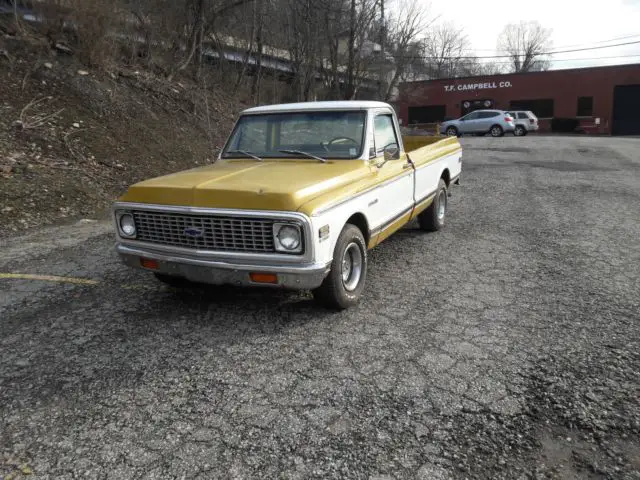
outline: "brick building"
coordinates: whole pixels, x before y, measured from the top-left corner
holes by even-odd
[[[539,117],[542,131],[549,130],[552,118],[577,118],[585,131],[602,134],[627,135],[640,135],[640,64],[549,71],[436,80],[405,83],[401,85],[397,103],[398,113],[403,124],[431,123],[459,117],[473,110],[487,108],[507,110],[531,110]]]

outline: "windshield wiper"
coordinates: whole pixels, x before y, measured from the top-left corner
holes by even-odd
[[[319,160],[324,163],[327,163],[327,159],[314,155],[310,153],[298,150],[294,150],[282,149],[283,150],[279,150],[279,152],[289,154],[294,154],[306,156],[306,157],[315,159]]]
[[[230,150],[232,151],[227,151],[226,154],[234,154],[239,153],[262,162],[264,161],[262,158],[250,152],[242,150]]]

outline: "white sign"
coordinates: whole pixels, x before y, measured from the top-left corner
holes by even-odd
[[[504,88],[508,88],[512,87],[511,81],[503,81],[501,82],[497,82],[475,83],[469,84],[447,85],[444,86],[445,92],[462,91],[468,91],[490,89]]]

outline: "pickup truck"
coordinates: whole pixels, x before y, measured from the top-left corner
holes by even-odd
[[[462,149],[456,137],[403,136],[393,108],[386,103],[366,101],[340,101],[274,105],[251,108],[242,112],[217,160],[209,165],[148,180],[133,185],[114,203],[113,212],[117,235],[116,250],[126,266],[152,271],[158,279],[175,287],[198,283],[280,287],[312,291],[315,299],[329,308],[345,309],[356,304],[364,291],[369,251],[414,218],[424,231],[435,231],[444,227],[449,189],[460,180]]]

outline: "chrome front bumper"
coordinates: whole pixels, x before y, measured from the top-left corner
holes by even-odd
[[[173,254],[128,246],[121,243],[116,243],[116,250],[124,263],[131,267],[185,278],[194,282],[220,285],[225,284],[243,286],[267,286],[305,290],[319,287],[329,271],[329,265],[319,264],[303,264],[277,265],[256,264],[252,265],[194,257],[178,254]],[[250,273],[268,273],[277,275],[278,282],[274,284],[256,283],[250,279]],[[141,259],[157,260],[158,268],[153,270],[144,268],[141,264]]]

